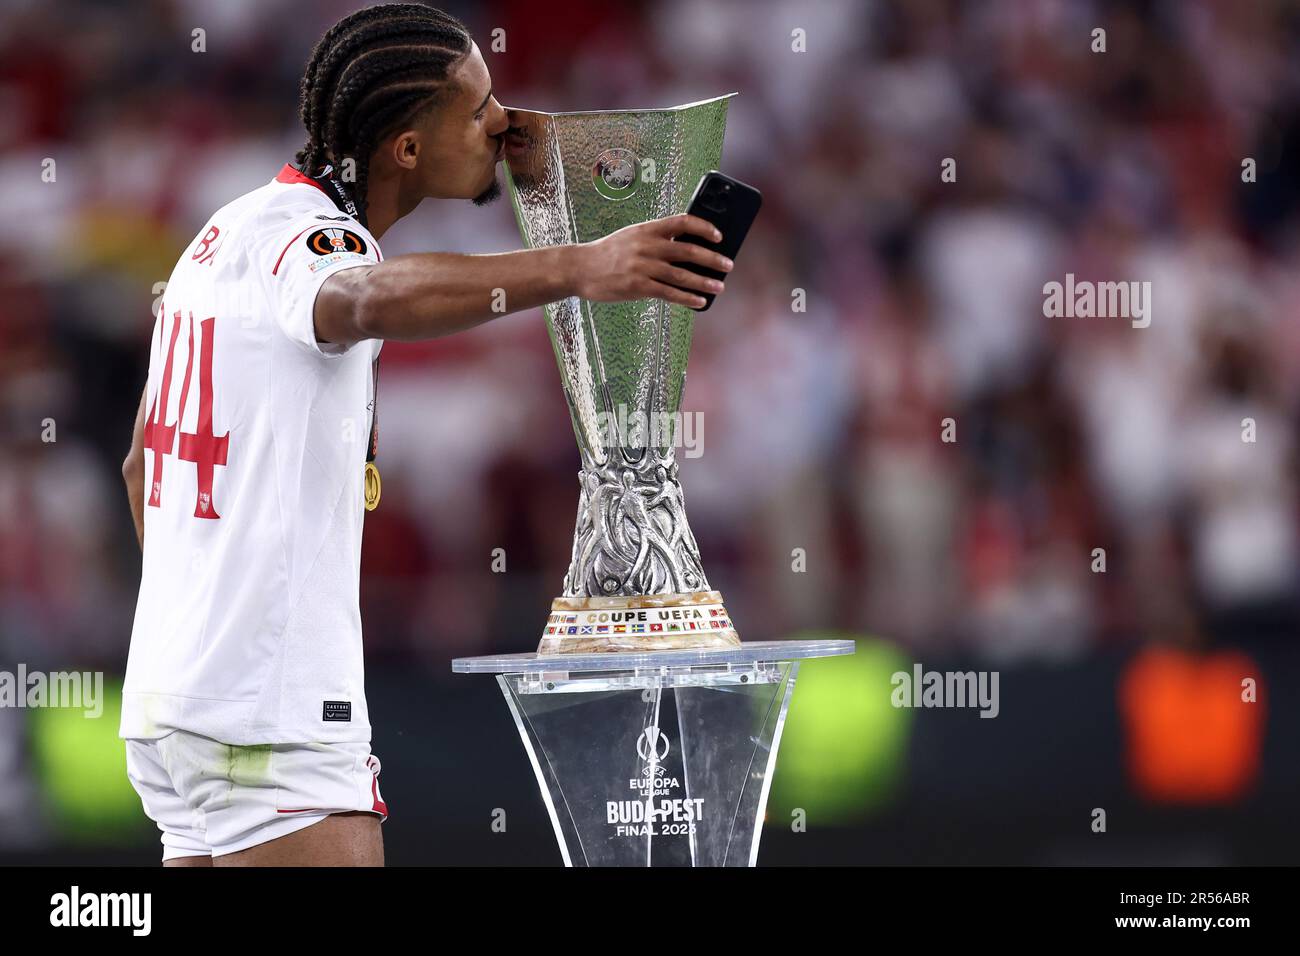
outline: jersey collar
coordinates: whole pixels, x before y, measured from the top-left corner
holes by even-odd
[[[313,179],[307,176],[291,164],[286,163],[275,178],[276,182],[292,184],[301,183],[310,184],[323,191],[323,187]]]
[[[310,184],[321,190],[340,211],[356,219],[364,225],[366,220],[353,200],[347,187],[333,175],[333,167],[327,165],[318,177],[309,176],[293,165],[286,163],[275,178],[276,182],[291,184]]]

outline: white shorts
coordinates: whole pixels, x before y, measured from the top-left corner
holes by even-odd
[[[369,811],[386,820],[388,811],[379,791],[380,764],[367,743],[319,743],[234,746],[182,731],[174,731],[159,739],[130,739],[126,741],[127,772],[147,814],[162,830],[163,860],[188,856],[219,856],[244,850],[305,828],[336,812]]]

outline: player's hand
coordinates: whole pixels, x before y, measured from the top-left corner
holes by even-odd
[[[623,228],[601,239],[577,245],[576,289],[579,297],[598,302],[620,302],[654,297],[691,308],[702,308],[706,301],[694,292],[722,293],[724,282],[701,276],[671,263],[690,262],[724,273],[730,272],[734,263],[723,255],[694,244],[674,242],[673,236],[691,234],[716,243],[722,235],[711,223],[697,216],[681,214]]]

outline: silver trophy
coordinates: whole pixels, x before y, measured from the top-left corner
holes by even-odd
[[[572,297],[545,306],[547,322],[581,457],[577,522],[570,566],[543,633],[539,654],[739,646],[740,640],[718,592],[710,588],[685,512],[674,445],[694,321],[693,310],[658,299],[602,304]],[[559,113],[512,110],[506,168],[507,182],[523,240],[529,248],[592,241],[628,225],[684,212],[703,173],[719,166],[730,95],[668,109]]]
[[[563,595],[555,599],[538,652],[454,659],[455,672],[495,674],[532,766],[565,864],[597,866],[754,866],[779,744],[800,660],[853,653],[852,640],[740,641],[719,593],[710,588],[685,513],[674,450],[674,426],[680,405],[695,312],[657,299],[607,305],[571,298],[547,306],[545,312],[581,456],[577,528]],[[507,164],[508,184],[524,242],[534,247],[594,240],[627,225],[684,212],[701,175],[719,165],[729,96],[667,109],[547,114],[513,109]]]

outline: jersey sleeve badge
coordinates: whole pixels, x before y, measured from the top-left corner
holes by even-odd
[[[315,230],[308,234],[305,240],[307,248],[318,258],[308,263],[308,267],[313,273],[333,263],[347,259],[365,258],[368,248],[366,241],[357,233],[340,226],[331,226]]]

